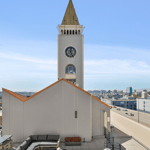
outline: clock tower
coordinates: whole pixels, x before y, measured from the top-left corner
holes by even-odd
[[[75,84],[81,88],[84,88],[84,65],[83,58],[84,60],[83,45],[83,37],[82,33],[83,29],[83,25],[80,25],[79,22],[78,18],[75,11],[72,0],[69,0],[69,4],[68,5],[61,25],[58,25],[59,30],[58,41],[58,80],[62,78],[64,78],[69,81]]]

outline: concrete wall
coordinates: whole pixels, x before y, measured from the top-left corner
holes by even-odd
[[[58,35],[58,77],[59,79],[64,78],[65,78],[65,70],[68,64],[73,64],[76,68],[76,83],[80,84],[79,85],[79,87],[84,88],[83,81],[84,81],[83,76],[84,72],[83,71],[83,35]],[[65,53],[65,51],[68,46],[72,46],[76,49],[76,53],[75,57],[71,58],[67,57]]]
[[[79,136],[87,141],[91,140],[91,132],[90,101],[90,96],[78,89],[64,81],[61,81],[48,89],[35,96],[24,103],[14,97],[3,91],[3,135],[12,134],[14,142],[21,142],[26,139],[29,135],[36,134],[58,134],[63,138],[67,136]],[[75,118],[75,111],[78,111],[78,118]]]
[[[27,101],[23,102],[3,91],[3,135],[10,134],[8,135],[13,135],[14,142],[20,142],[24,141],[27,137],[31,135],[48,134],[58,134],[61,136],[61,140],[64,141],[64,138],[68,136],[71,137],[79,136],[86,141],[91,141],[91,137],[95,135],[103,135],[104,117],[104,111],[107,112],[107,115],[110,116],[109,112],[109,108],[93,98],[89,95],[77,88],[62,80],[56,84],[33,97]],[[75,111],[77,111],[77,118],[75,118]]]
[[[0,116],[0,125],[2,125],[2,116]]]
[[[3,91],[2,92],[3,97],[2,101],[3,105],[2,112],[2,118],[3,116],[2,123],[2,130],[3,128],[2,133],[4,135],[9,135],[10,131],[9,133],[10,129],[10,106],[9,102],[10,96],[7,92]]]
[[[104,112],[107,112],[107,117],[110,117],[110,108],[109,108],[103,104],[93,98],[92,99],[92,136],[103,135],[104,135]],[[110,128],[110,124],[108,121],[107,126],[109,130]]]
[[[21,101],[10,95],[4,91],[3,92],[3,108],[2,113],[3,111],[2,117],[3,115],[2,124],[2,130],[3,128],[2,133],[4,135],[15,135],[14,140],[15,141],[22,142],[23,140],[23,126],[24,128],[23,119],[23,108],[24,110],[23,106],[24,102],[23,104]]]
[[[132,136],[139,141],[144,145],[149,148],[150,148],[150,128],[149,128],[134,121],[132,121],[132,120],[122,116],[123,115],[120,115],[112,111],[111,112],[111,125],[115,126],[116,127],[124,132],[129,135]]]

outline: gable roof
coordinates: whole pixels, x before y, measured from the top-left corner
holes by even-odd
[[[23,102],[25,102],[35,96],[46,90],[56,84],[63,80],[64,81],[68,83],[77,88],[83,92],[87,94],[96,100],[100,102],[110,108],[110,106],[100,100],[93,96],[89,93],[81,88],[66,80],[66,79],[63,78],[61,79],[47,87],[40,91],[36,93],[28,98],[25,96],[23,96],[19,94],[6,89],[2,88],[2,90],[8,93],[18,99],[22,101]]]
[[[69,0],[69,1],[65,14],[61,25],[80,25],[78,19],[74,6],[72,0]]]
[[[19,94],[6,89],[2,88],[2,90],[8,93],[13,96],[22,101],[24,101],[28,98],[27,97]]]

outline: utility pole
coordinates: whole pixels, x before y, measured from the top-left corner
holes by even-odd
[[[139,122],[139,98],[138,100],[138,124]]]

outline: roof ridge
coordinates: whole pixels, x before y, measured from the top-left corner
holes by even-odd
[[[15,97],[23,102],[27,99],[27,97],[17,93],[4,88],[1,89],[6,92]]]
[[[28,98],[25,96],[19,94],[11,91],[4,88],[1,89],[3,90],[11,95],[15,97],[23,102],[25,102],[35,96],[49,88],[54,85],[63,80],[63,78],[59,80],[47,87],[34,94]]]
[[[65,80],[67,79],[62,79],[65,81],[79,89],[89,95],[96,100],[100,102],[110,108],[111,107],[107,104],[103,102],[88,92],[81,88],[77,86],[69,81]]]
[[[63,78],[59,80],[50,85],[43,89],[33,95],[26,99],[26,101],[39,94],[49,88],[61,81],[63,80]]]
[[[90,93],[79,87],[69,81],[67,81],[67,80],[63,78],[55,82],[49,86],[41,90],[28,98],[25,96],[19,94],[3,88],[1,89],[3,90],[11,95],[15,97],[23,102],[25,102],[35,96],[39,94],[49,88],[63,80],[68,83],[77,88],[85,93],[89,95],[96,100],[100,102],[110,108],[110,106],[98,99],[92,95]]]

